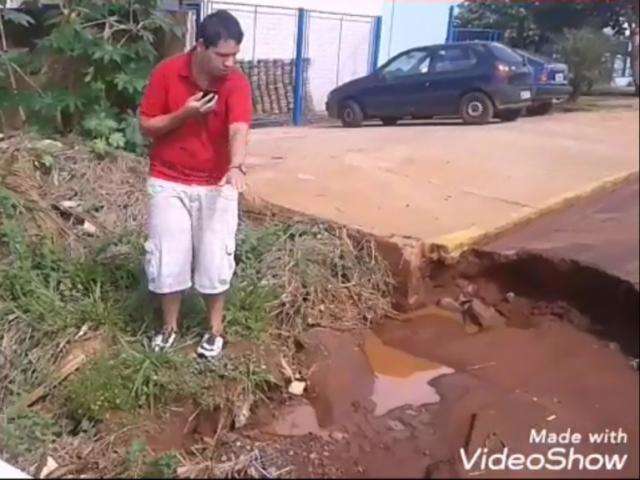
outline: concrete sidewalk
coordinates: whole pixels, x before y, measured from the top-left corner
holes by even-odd
[[[371,126],[358,129],[345,129],[337,127],[277,128],[252,131],[251,143],[252,167],[247,200],[257,202],[263,201],[300,212],[356,227],[380,236],[409,236],[457,250],[598,189],[609,188],[638,171],[639,125],[636,101],[634,110],[576,113],[560,113],[543,117],[524,118],[512,123],[496,123],[484,126],[465,126],[455,121],[436,121],[406,124],[393,127]]]

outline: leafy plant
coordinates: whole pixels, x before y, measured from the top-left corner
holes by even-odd
[[[572,75],[570,81],[573,90],[572,99],[576,99],[592,85],[601,80],[606,79],[610,69],[607,57],[613,49],[613,43],[610,37],[600,31],[589,29],[567,30],[557,40],[561,56],[568,65]]]
[[[175,478],[177,468],[180,464],[180,460],[177,454],[173,452],[167,452],[147,462],[144,478]]]
[[[20,75],[32,88],[26,92],[16,92],[15,88],[0,88],[0,107],[24,107],[28,122],[38,128],[44,129],[54,124],[60,133],[78,132],[89,138],[96,153],[103,154],[114,148],[140,153],[144,150],[144,142],[135,125],[135,108],[139,102],[149,74],[158,57],[155,44],[159,36],[168,33],[180,34],[180,28],[159,9],[159,0],[127,1],[67,0],[61,3],[57,14],[49,20],[52,30],[37,46],[35,50],[26,54],[14,54],[11,60],[12,75]],[[64,76],[60,76],[56,71],[64,71]],[[29,75],[34,70],[38,76]]]

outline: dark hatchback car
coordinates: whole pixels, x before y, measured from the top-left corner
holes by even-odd
[[[517,49],[516,52],[522,56],[533,71],[534,81],[532,105],[526,108],[529,115],[543,115],[549,113],[552,109],[555,102],[564,101],[570,96],[572,89],[569,84],[569,70],[566,64],[557,62],[543,56],[522,50]]]
[[[437,116],[459,116],[467,123],[479,124],[489,122],[494,116],[507,122],[517,119],[525,108],[531,105],[533,74],[525,60],[511,49],[501,44],[490,42],[465,42],[416,48],[398,54],[370,75],[346,83],[330,92],[326,105],[329,116],[340,119],[345,127],[358,127],[366,119],[381,119],[385,125],[392,125],[404,118],[431,118]]]

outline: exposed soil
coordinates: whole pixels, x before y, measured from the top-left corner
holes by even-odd
[[[429,265],[427,303],[443,297],[455,298],[470,285],[476,285],[475,297],[506,319],[506,325],[471,329],[460,314],[432,306],[385,321],[371,332],[341,333],[326,329],[314,329],[301,339],[310,372],[307,398],[275,411],[272,416],[262,415],[260,432],[294,437],[296,474],[307,476],[403,477],[436,478],[458,476],[567,478],[581,476],[606,478],[638,476],[638,375],[631,360],[638,356],[638,292],[630,283],[576,262],[551,260],[535,254],[505,256],[484,252],[469,252],[455,266]],[[560,471],[483,471],[479,467],[463,470],[459,449],[472,453],[479,447],[500,453],[504,447],[521,454],[542,453],[555,446],[530,444],[531,428],[559,433],[569,430],[583,434],[622,430],[629,436],[626,444],[593,445],[586,440],[574,445],[576,454],[617,453],[629,456],[621,471],[567,469]]]

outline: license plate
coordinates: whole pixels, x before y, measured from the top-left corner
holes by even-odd
[[[521,99],[530,99],[531,97],[531,91],[528,90],[524,90],[520,92],[520,95]]]
[[[564,74],[562,73],[556,73],[554,78],[556,82],[563,82],[564,80]]]

